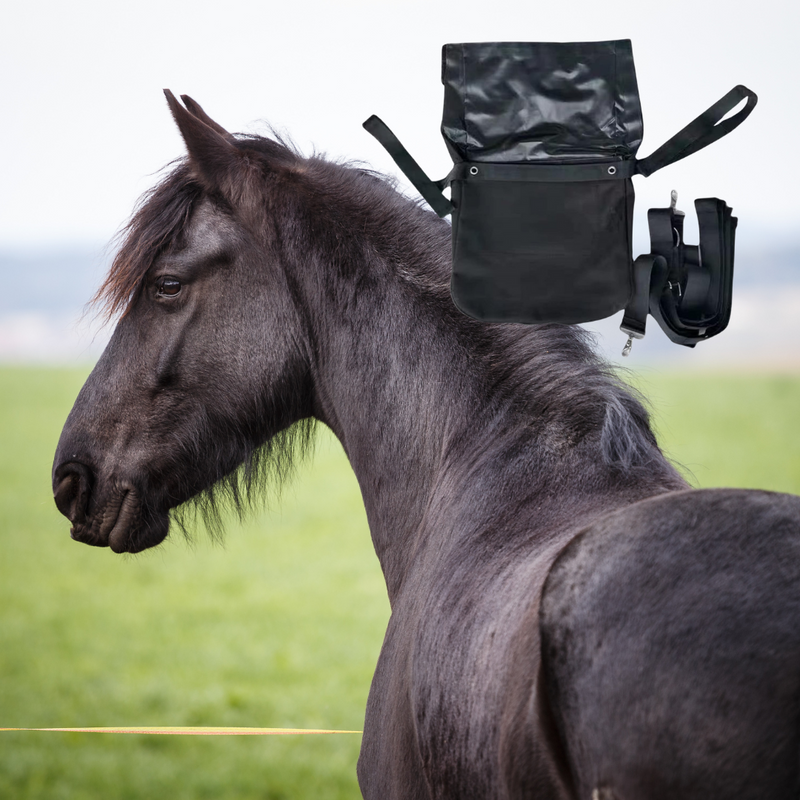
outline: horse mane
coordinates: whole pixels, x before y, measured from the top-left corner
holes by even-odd
[[[353,269],[367,246],[372,263],[378,257],[404,282],[420,307],[435,306],[434,312],[450,319],[484,366],[487,388],[520,426],[534,418],[538,425],[561,427],[565,440],[573,443],[599,433],[599,459],[624,475],[651,469],[670,480],[681,480],[658,447],[642,397],[620,379],[615,369],[596,354],[592,335],[578,326],[559,325],[482,324],[457,312],[449,298],[449,225],[418,201],[409,199],[396,190],[393,179],[350,162],[329,161],[318,154],[305,159],[289,141],[237,133],[236,146],[262,159],[269,169],[298,172],[318,190],[308,194],[312,203],[324,197],[338,229],[344,229],[352,209],[370,209],[360,222],[370,225],[371,243],[346,244],[337,234],[329,245],[337,270]],[[107,319],[125,315],[141,289],[145,275],[159,255],[180,244],[194,208],[206,191],[193,174],[190,162],[185,158],[172,162],[168,175],[143,197],[119,237],[120,244],[108,274],[91,302],[103,310]],[[297,456],[308,451],[314,424],[306,419],[256,449],[243,445],[245,460],[241,467],[206,490],[187,506],[200,511],[210,532],[222,532],[221,508],[229,504],[241,515],[265,490],[290,474]],[[177,511],[177,523],[186,531],[183,510]],[[344,252],[348,248],[363,248],[357,253]]]

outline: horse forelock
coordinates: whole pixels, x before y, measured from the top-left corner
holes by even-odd
[[[108,274],[90,302],[100,308],[108,319],[125,314],[138,291],[146,274],[158,256],[173,246],[185,229],[195,206],[203,191],[193,174],[187,159],[180,159],[166,178],[150,190],[142,197],[130,219],[117,236],[119,244]]]
[[[195,207],[207,190],[198,179],[188,157],[181,157],[166,167],[171,168],[166,177],[145,193],[140,199],[131,217],[116,236],[117,249],[107,276],[91,300],[91,305],[99,308],[107,319],[125,315],[143,282],[144,277],[158,256],[180,242]],[[272,171],[295,169],[303,159],[294,143],[286,136],[273,131],[273,139],[253,134],[237,134],[235,142],[244,157],[242,164],[246,164],[248,154],[252,155],[254,171],[257,175],[259,167],[268,166]]]

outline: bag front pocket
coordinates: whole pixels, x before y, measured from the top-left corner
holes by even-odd
[[[606,317],[624,308],[631,293],[631,237],[633,190],[629,179],[570,182],[483,180],[454,180],[451,193],[454,204],[452,298],[461,311],[483,321],[536,323],[551,322],[569,323],[586,322]]]

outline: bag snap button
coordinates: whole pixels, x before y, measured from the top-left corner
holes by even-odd
[[[612,175],[616,174],[617,170],[618,169],[614,166],[609,166],[608,169],[608,174]]]
[[[476,166],[472,166],[471,168],[470,166],[469,173],[472,175],[477,175],[479,171],[477,167]]]

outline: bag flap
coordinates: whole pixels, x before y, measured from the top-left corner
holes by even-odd
[[[643,124],[630,40],[582,43],[482,43],[446,44],[443,48],[442,81],[445,87],[442,134],[455,161],[537,162],[550,160],[563,163],[633,158],[642,142]]]

